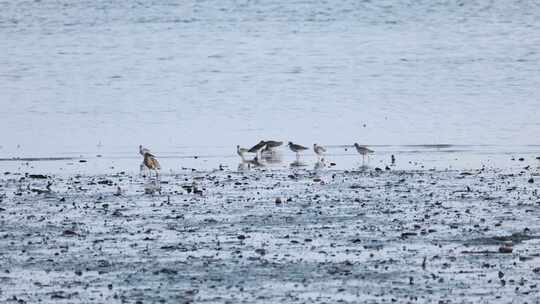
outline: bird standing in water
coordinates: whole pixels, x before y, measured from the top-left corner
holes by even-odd
[[[300,157],[300,152],[305,151],[303,150],[308,150],[308,148],[304,146],[297,144],[295,144],[291,142],[289,142],[288,145],[291,151],[295,152],[296,154],[296,160],[299,161]]]
[[[145,169],[149,170],[149,177],[152,170],[156,173],[156,177],[157,179],[159,175],[159,171],[161,168],[159,163],[155,156],[151,153],[149,149],[145,148],[140,145],[139,148],[139,152],[143,157],[143,161],[141,165],[141,172]]]
[[[365,146],[362,146],[357,143],[354,143],[354,145],[357,151],[361,156],[362,154],[362,158],[363,160],[362,165],[364,165],[365,159],[367,155],[368,159],[369,161],[369,154],[374,153],[374,151],[370,149]]]
[[[256,153],[257,157],[259,155],[259,151],[260,153],[266,146],[266,142],[263,140],[260,141],[260,142],[248,150],[247,152],[252,153]]]

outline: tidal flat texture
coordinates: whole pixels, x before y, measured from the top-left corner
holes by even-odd
[[[538,303],[540,275],[540,198],[538,192],[539,175],[526,169],[501,170],[493,169],[462,171],[402,171],[369,169],[364,171],[256,170],[242,172],[224,171],[190,172],[163,176],[158,187],[142,177],[126,174],[53,176],[6,173],[0,178],[0,303],[185,303],[385,303]]]

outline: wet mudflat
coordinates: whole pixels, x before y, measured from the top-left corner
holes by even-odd
[[[479,303],[538,302],[540,277],[540,199],[538,191],[540,178],[534,171],[525,169],[500,170],[408,171],[367,169],[362,171],[328,170],[269,170],[188,172],[162,176],[158,187],[142,177],[126,174],[49,176],[7,173],[0,177],[0,303],[111,303],[172,303],[195,302],[218,303],[393,303]]]

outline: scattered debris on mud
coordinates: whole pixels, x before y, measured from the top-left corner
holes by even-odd
[[[316,171],[300,169],[291,170],[211,171],[164,175],[157,184],[137,176],[125,174],[60,176],[8,173],[1,175],[0,183],[0,301],[10,303],[99,303],[115,301],[134,303],[195,301],[199,302],[258,303],[399,302],[508,302],[508,294],[530,304],[539,298],[540,266],[540,200],[537,183],[531,182],[536,174],[528,171],[506,171],[491,169],[460,171],[331,170]]]

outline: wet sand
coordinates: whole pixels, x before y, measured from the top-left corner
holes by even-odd
[[[372,303],[391,302],[478,303],[538,302],[540,275],[540,198],[538,192],[540,177],[535,168],[463,170],[388,170],[377,170],[308,170],[303,168],[241,171],[229,170],[197,171],[163,175],[159,187],[132,173],[43,175],[11,172],[0,176],[0,301],[10,303],[105,303],[109,302],[154,303],[204,302],[209,303]]]

